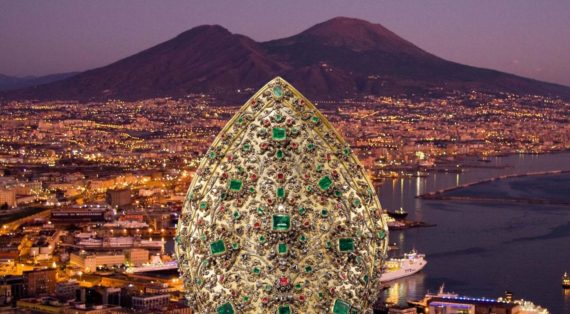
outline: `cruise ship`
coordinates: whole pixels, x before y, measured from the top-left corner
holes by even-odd
[[[423,299],[415,301],[408,301],[408,305],[415,307],[419,313],[429,313],[431,308],[435,305],[438,309],[437,313],[466,313],[485,313],[489,312],[498,313],[510,313],[509,308],[513,313],[530,314],[551,314],[548,310],[527,300],[513,300],[512,292],[506,291],[504,297],[500,297],[496,299],[482,297],[476,298],[458,295],[457,293],[444,291],[444,285],[442,285],[438,293],[434,294],[428,292]],[[490,311],[490,307],[495,309]]]
[[[387,260],[384,267],[384,271],[380,279],[382,283],[398,279],[404,277],[412,275],[422,270],[426,266],[427,262],[424,254],[419,254],[414,250],[409,253],[404,254],[404,258],[392,258]]]

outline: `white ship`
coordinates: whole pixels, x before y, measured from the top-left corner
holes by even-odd
[[[412,275],[422,270],[426,266],[427,262],[424,254],[419,254],[414,250],[409,253],[404,254],[404,258],[392,258],[386,261],[383,274],[381,276],[380,280],[382,283],[398,279],[404,277]]]
[[[142,265],[137,267],[131,267],[127,268],[126,273],[138,273],[143,272],[158,271],[178,269],[177,261],[171,261],[163,262],[159,255],[153,255],[148,263]]]

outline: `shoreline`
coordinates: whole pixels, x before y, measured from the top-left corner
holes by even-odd
[[[479,185],[490,183],[495,181],[516,178],[551,175],[557,175],[570,173],[570,170],[552,170],[550,171],[530,172],[519,174],[503,175],[461,185],[449,188],[426,193],[416,196],[416,198],[428,200],[442,200],[465,201],[475,201],[492,202],[513,203],[539,204],[558,205],[566,205],[570,206],[570,202],[566,201],[560,201],[544,199],[509,197],[511,198],[500,197],[502,198],[494,197],[456,196],[445,195],[446,193]]]
[[[417,164],[409,165],[387,166],[378,170],[377,174],[373,176],[376,181],[381,181],[385,179],[393,179],[410,178],[420,176],[426,176],[428,174],[441,172],[452,173],[461,173],[465,169],[505,169],[511,167],[510,165],[493,165],[486,162],[476,162],[480,160],[468,160],[474,158],[501,158],[520,155],[538,156],[543,155],[550,155],[570,153],[570,149],[564,149],[562,150],[554,150],[538,152],[504,152],[486,155],[473,153],[458,155],[454,156],[454,160],[440,159],[436,159],[434,166],[422,166]],[[418,175],[419,172],[424,172],[426,175]]]

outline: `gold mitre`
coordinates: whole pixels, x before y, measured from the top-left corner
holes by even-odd
[[[189,303],[199,313],[348,313],[369,313],[380,289],[380,274],[387,247],[387,224],[382,219],[380,203],[366,172],[349,146],[313,104],[282,78],[277,77],[261,88],[234,116],[217,136],[201,162],[192,181],[177,229],[176,252]]]

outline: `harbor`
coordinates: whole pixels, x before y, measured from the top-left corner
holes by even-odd
[[[399,248],[392,253],[397,256],[415,249],[425,254],[428,263],[423,270],[413,275],[390,282],[388,287],[383,293],[382,300],[390,304],[407,306],[408,300],[421,300],[428,291],[436,291],[443,282],[461,295],[474,296],[499,296],[509,289],[520,299],[531,300],[554,313],[570,313],[570,290],[561,288],[561,275],[569,268],[570,252],[558,248],[567,246],[569,214],[564,207],[550,204],[498,203],[457,202],[450,200],[429,200],[416,197],[424,194],[502,176],[517,176],[521,174],[570,170],[570,152],[538,155],[518,154],[491,158],[478,163],[497,167],[466,168],[460,173],[447,173],[433,172],[427,177],[387,180],[377,188],[383,208],[393,209],[403,207],[408,214],[406,219],[437,224],[436,228],[417,228],[405,230],[391,230],[389,241]],[[548,195],[570,195],[565,189],[564,176],[548,175],[529,176],[530,181],[516,182],[516,192],[529,194],[549,182]],[[521,249],[525,248],[525,259],[521,258]],[[535,265],[544,265],[537,273]],[[497,193],[504,191],[507,187],[502,187]],[[503,183],[509,185],[508,179]],[[544,256],[552,257],[545,260]]]

